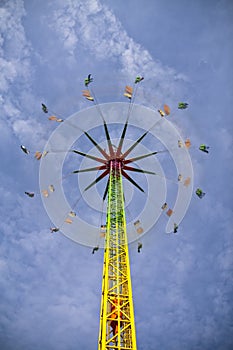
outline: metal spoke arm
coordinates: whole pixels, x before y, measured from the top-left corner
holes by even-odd
[[[85,131],[84,132],[84,133],[88,138],[95,146],[103,156],[107,159],[109,159],[109,155],[103,150],[105,149],[102,149],[92,137]]]
[[[124,166],[124,170],[126,170],[136,172],[150,174],[156,175],[156,173],[154,172],[145,170],[132,167],[128,166]]]
[[[121,137],[119,143],[117,150],[116,157],[119,157],[121,153],[122,148],[125,136],[128,124],[128,117],[127,119],[124,126]]]
[[[105,191],[103,196],[103,200],[104,202],[108,193],[109,185],[109,178],[105,189]]]
[[[160,152],[156,151],[151,153],[150,153],[136,157],[128,159],[124,161],[124,164],[127,164],[138,161],[139,160],[149,157],[158,153]]]
[[[97,157],[93,156],[89,154],[81,152],[76,150],[72,150],[72,152],[73,152],[80,155],[96,161],[102,163],[104,163],[105,165],[106,161],[107,160]]]
[[[135,143],[133,143],[133,145],[122,155],[122,159],[123,158],[127,157],[130,152],[139,144],[148,133],[150,131],[146,131],[138,140],[137,139]]]
[[[103,166],[99,166],[91,168],[82,169],[73,171],[72,173],[74,174],[78,173],[87,172],[93,171],[102,170],[106,169],[106,167],[104,164]]]
[[[105,176],[109,174],[109,170],[108,169],[104,172],[95,180],[88,186],[83,190],[86,191],[92,187],[94,185],[104,178]]]
[[[144,192],[144,190],[130,177],[122,168],[122,175],[128,180],[141,191]]]
[[[104,119],[104,125],[105,133],[108,145],[110,156],[111,157],[115,156],[114,155],[114,152],[112,144],[109,133],[107,125]]]

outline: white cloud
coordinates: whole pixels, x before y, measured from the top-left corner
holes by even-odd
[[[19,0],[5,2],[5,7],[0,9],[0,15],[1,19],[0,23],[1,49],[1,75],[0,86],[5,93],[9,88],[11,83],[18,77],[22,77],[27,79],[29,75],[29,71],[28,58],[30,51],[30,46],[26,39],[24,29],[22,24],[22,20],[25,15],[25,11],[23,5],[23,1]]]
[[[221,127],[221,128],[215,131],[215,137],[217,145],[219,145],[219,147],[223,153],[225,155],[223,156],[227,158],[230,160],[232,157],[232,153],[233,143],[232,130],[230,129],[226,129],[226,127]],[[223,118],[224,120],[224,117]]]
[[[56,22],[58,30],[59,33],[64,41],[64,48],[71,52],[72,53],[75,46],[78,41],[78,39],[75,33],[74,26],[75,28],[75,20],[70,18],[69,14],[63,14],[65,15],[61,16],[58,10],[56,13]]]
[[[12,124],[13,131],[14,131],[16,135],[20,136],[21,140],[25,141],[24,142],[32,144],[32,143],[37,145],[37,147],[41,147],[43,149],[42,147],[44,146],[45,140],[43,137],[45,133],[44,131],[44,127],[40,124],[32,119],[18,119],[12,122]]]
[[[9,86],[13,81],[17,75],[17,68],[15,62],[12,61],[12,62],[6,60],[2,58],[0,58],[0,72],[1,76],[0,85],[0,89],[2,92],[6,92],[9,88]]]
[[[65,48],[73,55],[78,47],[78,42],[86,48],[91,58],[91,54],[100,61],[108,61],[113,60],[116,66],[115,70],[122,73],[132,79],[138,74],[146,75],[147,80],[155,79],[158,89],[156,93],[160,98],[166,91],[166,96],[170,96],[174,95],[174,87],[178,88],[178,82],[188,80],[185,76],[176,72],[171,68],[165,67],[159,62],[155,61],[151,56],[147,50],[137,43],[130,37],[114,14],[106,6],[101,4],[98,0],[93,0],[85,1],[85,4],[72,0],[60,5],[60,8],[54,11],[53,20],[51,27],[57,32],[61,39]]]
[[[27,116],[28,110],[34,110],[35,100],[31,93],[31,82],[33,75],[33,69],[30,56],[32,51],[31,46],[26,37],[23,24],[23,20],[26,13],[24,7],[24,2],[20,0],[6,1],[3,7],[0,8],[0,43],[1,47],[0,52],[0,97],[2,109],[2,118],[12,130],[16,136],[23,140],[37,143],[42,140],[45,132],[33,116]]]

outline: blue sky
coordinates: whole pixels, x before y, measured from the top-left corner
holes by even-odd
[[[168,103],[175,112],[171,120],[183,136],[191,139],[190,155],[193,163],[195,188],[201,186],[207,195],[201,200],[194,195],[187,213],[180,226],[178,236],[164,234],[167,220],[164,216],[144,237],[142,253],[138,255],[136,243],[130,246],[131,266],[138,348],[140,350],[213,349],[230,350],[233,346],[233,316],[232,197],[232,124],[231,107],[233,88],[232,68],[233,50],[233,6],[232,1],[222,0],[189,1],[149,0],[108,1],[92,0],[83,1],[71,0],[40,1],[2,0],[0,4],[0,72],[1,183],[0,264],[0,348],[4,350],[36,350],[97,349],[102,265],[102,251],[92,256],[91,249],[77,244],[60,234],[50,235],[51,222],[38,195],[33,199],[25,197],[24,190],[39,192],[39,163],[31,156],[27,157],[19,148],[22,143],[32,150],[42,150],[55,127],[42,112],[40,105],[43,101],[65,118],[78,111],[90,106],[81,96],[84,77],[91,72],[95,78],[96,91],[102,102],[122,101],[119,91],[139,74],[146,76],[136,101],[152,107]],[[189,101],[189,109],[183,113],[176,109],[177,101]],[[209,155],[199,152],[198,147],[202,141],[211,147]],[[166,167],[164,158],[161,163]]]

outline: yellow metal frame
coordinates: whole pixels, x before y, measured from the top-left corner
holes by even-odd
[[[110,166],[107,219],[103,269],[102,292],[100,318],[100,324],[98,350],[116,349],[133,350],[137,350],[136,341],[136,336],[134,316],[133,302],[129,260],[124,203],[124,199],[121,170],[121,163],[116,160],[111,160]]]

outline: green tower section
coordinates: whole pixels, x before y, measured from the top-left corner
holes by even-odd
[[[137,350],[133,303],[128,247],[126,225],[124,202],[124,197],[122,181],[122,164],[120,160],[114,159],[109,162],[109,186],[108,190],[107,227],[105,241],[104,258],[100,318],[100,325],[98,350],[112,349]]]

